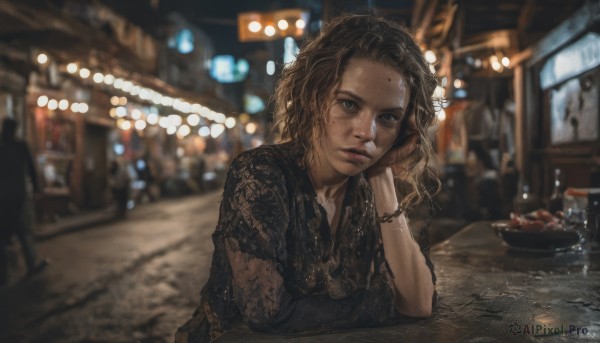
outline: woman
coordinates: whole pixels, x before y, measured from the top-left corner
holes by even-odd
[[[215,248],[210,277],[202,292],[202,302],[192,318],[177,333],[176,342],[204,342],[217,337],[242,320],[257,331],[276,332],[315,331],[325,329],[374,326],[397,322],[403,316],[430,317],[435,293],[432,267],[411,235],[402,211],[428,195],[424,180],[428,174],[427,163],[431,149],[425,133],[435,119],[431,98],[436,83],[417,45],[405,30],[386,20],[369,15],[348,15],[333,21],[299,53],[294,64],[286,68],[276,91],[277,123],[285,143],[265,146],[240,154],[230,166],[221,204],[219,222],[213,237]],[[410,190],[398,198],[394,185],[394,176],[401,177]]]

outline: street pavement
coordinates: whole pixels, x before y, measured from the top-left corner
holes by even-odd
[[[116,221],[105,213],[95,213],[46,226],[38,230],[36,245],[38,255],[47,257],[51,264],[40,274],[27,278],[18,244],[13,244],[13,264],[10,286],[0,289],[0,342],[171,342],[178,327],[190,318],[200,299],[200,290],[208,278],[213,248],[211,236],[216,226],[221,191],[140,205],[130,212],[126,220]],[[411,220],[411,228],[430,226],[433,243],[445,239],[465,224],[460,221],[440,219],[431,220]]]
[[[12,280],[8,287],[0,289],[0,342],[171,342],[177,328],[188,319],[199,302],[199,290],[208,278],[213,247],[211,237],[217,221],[220,192],[206,194],[145,204],[131,211],[127,219],[94,226],[85,230],[71,231],[35,242],[38,255],[47,257],[51,264],[40,274],[27,279],[20,254],[15,246]]]

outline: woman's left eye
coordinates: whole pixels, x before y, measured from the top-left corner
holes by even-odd
[[[396,115],[391,113],[386,113],[381,115],[380,114],[380,119],[385,123],[389,125],[394,125],[400,121],[400,120],[399,116]]]
[[[343,100],[342,99],[341,104],[345,110],[350,111],[356,110],[356,105],[353,101],[347,100]]]

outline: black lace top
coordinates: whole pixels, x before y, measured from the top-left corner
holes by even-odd
[[[331,236],[325,208],[319,205],[307,171],[300,163],[301,153],[294,143],[267,145],[240,154],[232,163],[229,169],[221,204],[219,222],[213,237],[215,249],[209,279],[202,291],[202,300],[192,319],[180,328],[176,336],[176,342],[205,342],[217,337],[241,320],[255,330],[270,332],[316,331],[326,329],[375,326],[393,323],[400,318],[393,305],[393,281],[385,259],[371,190],[365,178],[361,175],[350,178],[342,209],[342,214],[335,238]],[[427,262],[433,272],[431,262],[427,257]]]

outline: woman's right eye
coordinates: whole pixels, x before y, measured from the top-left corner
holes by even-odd
[[[355,102],[350,100],[340,100],[340,103],[345,110],[348,111],[355,111],[357,108],[357,106]]]

